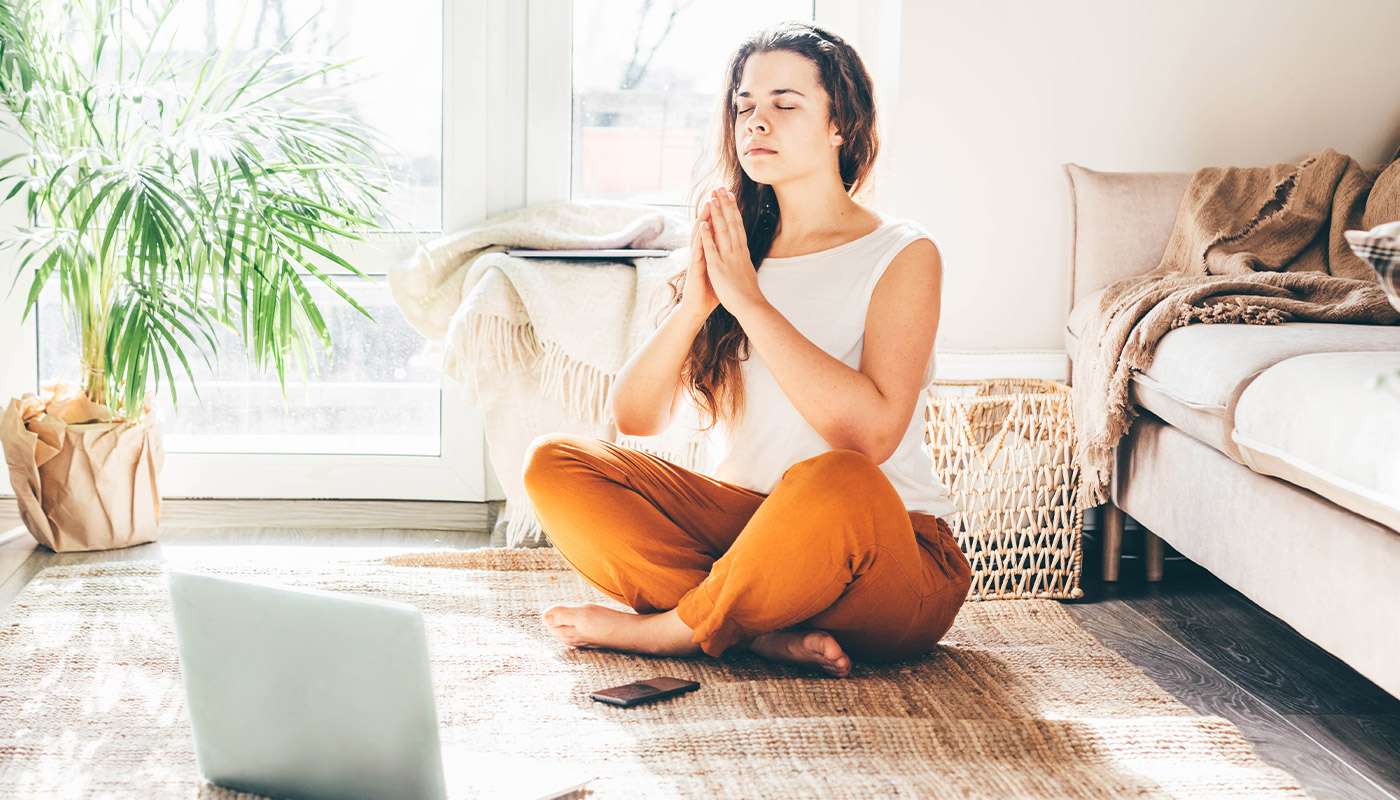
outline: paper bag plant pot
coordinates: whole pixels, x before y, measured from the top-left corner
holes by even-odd
[[[47,387],[42,395],[27,394],[11,401],[0,418],[0,439],[23,523],[40,544],[59,552],[115,549],[153,541],[158,535],[160,504],[157,476],[165,458],[153,415],[146,414],[140,423],[114,417],[106,406],[89,401],[81,392],[65,387]]]

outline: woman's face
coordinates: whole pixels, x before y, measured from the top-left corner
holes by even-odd
[[[749,57],[745,63],[740,84],[731,100],[735,106],[734,140],[740,164],[750,179],[761,184],[773,185],[815,173],[839,170],[839,144],[832,144],[836,126],[828,120],[829,100],[820,83],[817,66],[805,57],[789,51],[780,50],[757,53]]]

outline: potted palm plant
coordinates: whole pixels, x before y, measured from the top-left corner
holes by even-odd
[[[289,40],[254,57],[229,51],[186,53],[172,47],[167,25],[180,0],[0,0],[0,118],[18,146],[0,160],[0,188],[5,202],[23,202],[27,223],[2,239],[14,253],[11,292],[27,277],[26,320],[46,287],[56,283],[64,316],[79,338],[81,380],[13,399],[0,420],[0,433],[23,521],[39,542],[55,550],[108,549],[154,540],[158,531],[160,497],[156,479],[164,457],[150,395],[165,381],[177,405],[176,368],[194,380],[189,358],[218,356],[218,325],[237,331],[256,368],[274,368],[285,397],[288,362],[303,364],[312,346],[331,347],[328,329],[307,285],[319,280],[368,318],[372,315],[332,279],[337,269],[365,275],[331,247],[336,240],[358,239],[384,222],[390,181],[374,130],[342,111],[333,94],[314,85],[347,66],[292,54]]]

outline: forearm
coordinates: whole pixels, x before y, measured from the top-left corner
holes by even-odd
[[[708,314],[684,304],[678,304],[646,342],[626,363],[615,380],[611,396],[611,409],[620,432],[630,435],[651,435],[662,432],[670,422],[672,403],[678,388],[681,367]]]
[[[736,315],[754,350],[775,377],[777,382],[796,409],[833,449],[841,448],[859,450],[881,461],[885,445],[881,438],[881,420],[885,419],[887,400],[868,376],[827,353],[797,330],[788,319],[767,302],[756,302],[743,308]]]

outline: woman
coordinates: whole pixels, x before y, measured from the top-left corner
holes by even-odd
[[[922,447],[921,391],[932,378],[941,278],[939,250],[920,226],[874,213],[852,199],[870,173],[878,148],[871,82],[858,54],[839,37],[811,25],[788,23],[749,39],[730,61],[718,151],[723,186],[698,204],[689,267],[671,281],[672,303],[658,328],[618,375],[610,400],[619,431],[633,436],[661,433],[687,395],[720,432],[718,466],[706,476],[634,449],[591,438],[552,433],[535,439],[527,456],[523,479],[545,531],[561,554],[591,583],[638,614],[595,605],[556,605],[542,612],[545,623],[568,645],[661,655],[720,654],[735,645],[772,659],[815,665],[834,677],[849,675],[852,660],[885,661],[927,653],[950,627],[970,588],[970,567],[942,517],[954,510]]]

